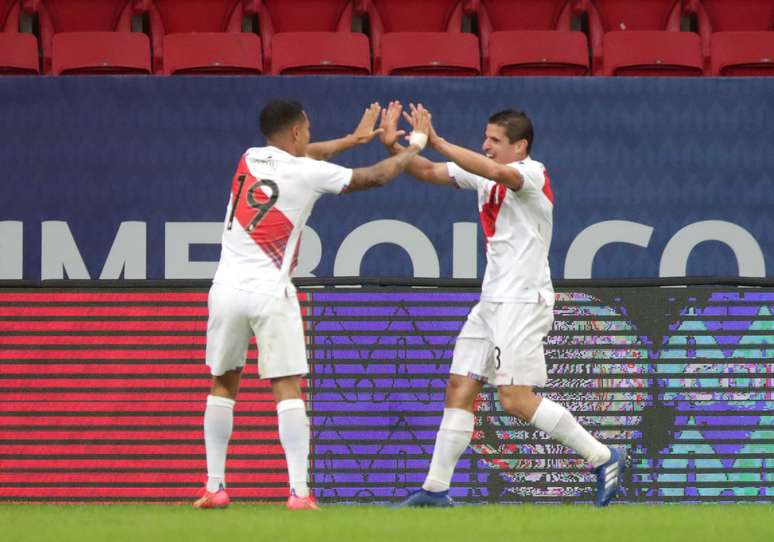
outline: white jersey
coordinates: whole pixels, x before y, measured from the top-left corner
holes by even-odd
[[[554,298],[548,259],[552,230],[553,195],[548,175],[543,164],[528,158],[507,165],[519,171],[525,180],[521,190],[515,191],[495,182],[471,173],[450,162],[447,166],[449,174],[460,188],[477,190],[481,222],[487,242],[486,251],[487,263],[482,286],[481,301],[498,302],[537,302],[539,297],[552,306]]]
[[[302,231],[317,199],[325,193],[339,194],[349,184],[353,170],[333,164],[304,157],[296,157],[276,147],[249,148],[240,160],[232,184],[224,225],[221,256],[213,282],[243,290],[275,296],[289,296],[295,293],[290,276],[296,265]]]

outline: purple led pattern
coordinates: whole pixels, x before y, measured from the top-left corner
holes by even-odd
[[[774,335],[771,314],[774,292],[716,291],[704,288],[675,289],[642,288],[615,291],[603,290],[558,293],[554,329],[545,346],[551,380],[541,393],[567,406],[589,430],[604,442],[628,447],[635,465],[627,480],[624,499],[635,502],[772,500],[774,475],[774,423],[771,379]],[[358,291],[309,292],[307,324],[309,329],[311,367],[309,402],[313,428],[312,483],[322,500],[365,503],[395,501],[418,487],[424,479],[443,407],[444,390],[455,338],[478,294],[443,291]],[[493,389],[487,387],[479,397],[473,442],[457,467],[451,494],[462,502],[590,502],[593,478],[578,456],[503,413]]]

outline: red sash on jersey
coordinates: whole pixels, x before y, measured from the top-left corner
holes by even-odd
[[[480,218],[483,230],[486,238],[492,237],[495,232],[495,223],[501,207],[506,195],[506,186],[496,183],[490,190],[488,202],[483,205],[480,212]]]
[[[551,186],[550,179],[546,169],[544,169],[544,176],[545,182],[542,190],[544,194],[549,200],[554,205],[554,196]]]
[[[248,193],[257,180],[250,172],[243,154],[238,167],[232,185],[232,198],[235,198],[239,190],[239,177],[245,175],[239,201],[235,202],[236,207],[235,216],[242,227],[259,247],[267,254],[277,268],[281,268],[289,238],[293,230],[293,224],[285,215],[274,207],[270,209],[252,231],[248,231],[249,224],[257,216],[257,211],[248,204]],[[254,200],[260,203],[266,203],[271,198],[258,186],[252,192]],[[298,243],[297,242],[294,264],[297,258]]]

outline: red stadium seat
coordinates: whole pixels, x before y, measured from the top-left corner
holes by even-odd
[[[249,33],[236,33],[214,32],[212,33],[189,33],[169,34],[164,37],[164,56],[163,65],[165,74],[210,74],[231,75],[262,74],[261,55],[261,42],[257,35]]]
[[[263,72],[263,65],[260,39],[256,34],[242,31],[243,18],[259,13],[260,0],[149,0],[149,22],[154,54],[154,71],[158,73],[171,74],[259,74]]]
[[[52,75],[79,74],[151,74],[149,41],[147,36],[141,33],[123,32],[66,32],[54,34],[52,50]]]
[[[43,53],[43,73],[67,74],[84,73],[150,73],[150,44],[147,36],[140,33],[131,36],[131,19],[135,12],[134,0],[22,0],[21,5],[24,13],[37,14],[41,46]]]
[[[19,14],[20,6],[18,0],[0,0],[0,75],[32,75],[40,73],[37,40],[33,34],[19,33]]]
[[[693,33],[680,32],[680,20],[683,13],[681,0],[594,0],[587,5],[593,58],[594,74],[607,75],[697,76],[703,74],[703,65],[699,36]]]
[[[32,75],[40,73],[38,58],[38,50],[36,37],[30,34],[16,33],[0,33],[0,74],[5,75]]]
[[[360,4],[368,16],[370,27],[376,73],[387,75],[448,75],[465,76],[481,74],[479,42],[475,35],[462,32],[463,0],[361,0]]]
[[[774,76],[774,32],[721,32],[712,34],[711,43],[711,74],[715,76]]]
[[[352,0],[263,0],[263,8],[259,16],[262,40],[264,47],[264,59],[272,74],[340,74],[367,75],[371,73],[371,59],[368,39],[364,34],[352,32],[353,16]]]
[[[583,33],[571,31],[572,2],[568,0],[480,0],[477,13],[485,75],[586,75],[590,69],[587,38]]]
[[[610,32],[604,35],[603,41],[604,55],[604,76],[702,76],[704,71],[699,35],[689,32],[634,31],[632,32]],[[664,39],[664,34],[669,34],[669,39]]]
[[[696,14],[699,25],[699,33],[702,37],[703,51],[710,68],[710,73],[715,76],[774,76],[774,0],[694,0],[689,3],[689,9]]]

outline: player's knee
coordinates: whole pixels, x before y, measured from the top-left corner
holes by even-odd
[[[235,400],[237,396],[240,382],[241,370],[226,371],[223,375],[213,376],[210,393],[212,395],[229,398]]]
[[[463,390],[465,383],[463,379],[457,375],[452,374],[449,379],[447,385],[446,391],[448,395],[457,395]]]
[[[481,386],[477,382],[463,376],[451,374],[446,389],[445,408],[457,408],[472,411],[477,396]]]

